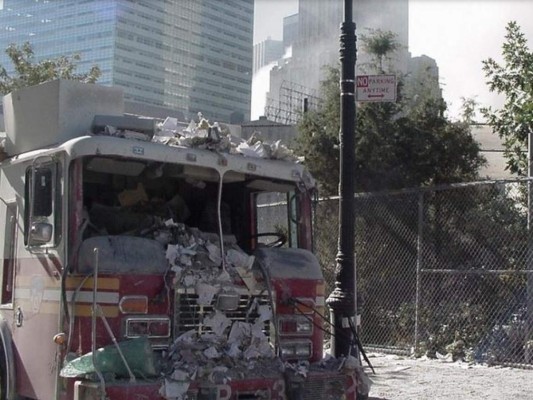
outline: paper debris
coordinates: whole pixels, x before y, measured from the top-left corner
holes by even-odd
[[[226,253],[226,261],[231,264],[237,268],[250,269],[252,266],[255,259],[255,256],[250,256],[242,251],[238,251],[234,249],[229,249]]]
[[[243,142],[238,145],[236,149],[237,151],[245,156],[256,158],[267,158],[266,155],[266,151],[262,143],[256,143],[255,145],[251,145],[246,142]]]
[[[219,336],[223,335],[224,331],[231,325],[231,320],[224,315],[221,311],[216,310],[214,314],[212,314],[203,321],[205,325],[211,328],[215,335]]]
[[[251,335],[251,324],[240,321],[237,321],[232,324],[228,339],[228,343],[234,344],[239,343],[246,337]]]
[[[204,350],[203,354],[208,358],[210,359],[219,358],[220,356],[220,354],[214,346],[211,346]]]
[[[209,284],[202,282],[197,282],[195,289],[198,296],[197,300],[197,304],[206,306],[212,304],[214,297],[218,292],[219,288]]]
[[[259,316],[257,320],[259,322],[265,322],[271,319],[272,317],[272,309],[270,305],[260,305],[259,304],[258,309]]]
[[[164,383],[160,389],[159,394],[164,398],[170,400],[182,400],[186,394],[190,384],[188,381],[173,381],[169,379],[165,379]]]
[[[185,371],[178,369],[176,369],[172,372],[171,377],[174,381],[184,381],[189,379],[189,373]]]
[[[211,243],[206,243],[206,247],[209,253],[209,259],[215,263],[217,265],[221,265],[222,261],[221,255],[219,247]]]

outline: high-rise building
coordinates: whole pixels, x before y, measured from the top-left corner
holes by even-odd
[[[274,40],[269,37],[269,38],[253,46],[253,52],[254,59],[253,64],[253,71],[254,73],[263,66],[267,65],[272,62],[279,60],[283,56],[284,50],[284,46],[283,41],[278,40]]]
[[[298,36],[299,14],[293,14],[283,18],[283,44],[285,48],[292,46],[295,41],[297,40]]]
[[[142,105],[158,109],[169,109],[181,113],[188,118],[201,111],[208,119],[224,122],[239,122],[250,118],[252,66],[254,0],[225,1],[209,0],[4,0],[0,2],[0,45],[3,49],[11,43],[21,44],[28,40],[33,46],[37,60],[66,55],[78,54],[82,57],[77,71],[82,72],[97,64],[103,73],[98,83],[123,87],[126,104],[133,108]],[[0,63],[9,70],[10,66],[5,54],[0,51]]]

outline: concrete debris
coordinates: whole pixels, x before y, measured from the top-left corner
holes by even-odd
[[[308,373],[310,364],[306,361],[302,361],[298,363],[285,363],[286,370],[291,372],[297,376],[302,376],[303,378],[307,378]]]
[[[6,137],[4,136],[0,136],[0,158],[0,162],[5,160],[8,156],[6,150]],[[4,133],[2,133],[0,132],[0,135]]]
[[[220,331],[211,333],[198,334],[198,332],[190,331],[180,336],[173,344],[167,356],[169,367],[164,384],[165,388],[161,390],[162,395],[166,395],[166,386],[173,390],[177,383],[190,382],[195,379],[206,380],[214,384],[225,384],[231,380],[244,378],[252,373],[257,377],[279,375],[284,367],[279,361],[273,357],[273,352],[267,339],[260,327],[238,321],[233,323],[227,335],[227,324],[222,312],[217,312],[207,323],[212,323],[216,321],[212,326],[219,324]],[[178,394],[174,397],[165,397],[179,400],[183,399],[184,394]],[[168,392],[172,395],[176,395],[176,392]],[[185,371],[191,371],[188,375]]]
[[[208,312],[198,322],[200,327],[184,333],[177,337],[164,356],[165,361],[163,371],[165,378],[160,391],[161,396],[167,399],[183,400],[193,379],[205,379],[218,384],[227,382],[232,379],[242,379],[260,363],[261,368],[256,374],[280,374],[280,364],[274,361],[274,350],[264,330],[272,316],[272,309],[270,305],[260,304],[256,297],[252,297],[246,309],[245,321],[231,319],[225,314],[239,307],[239,297],[244,288],[243,281],[258,293],[265,290],[262,281],[254,276],[257,272],[252,268],[255,258],[247,255],[243,250],[239,248],[234,237],[224,236],[224,259],[226,268],[222,269],[222,257],[219,235],[211,233],[207,233],[170,219],[161,222],[159,228],[150,232],[153,237],[166,247],[165,254],[170,270],[174,272],[173,285],[178,290],[183,290],[196,294],[196,304]],[[261,363],[262,359],[270,362]]]
[[[218,351],[215,346],[211,346],[204,350],[203,354],[209,359],[212,359],[219,358],[221,354]]]
[[[184,129],[176,118],[168,117],[162,122],[158,124],[155,134],[151,136],[141,132],[119,130],[111,126],[106,126],[100,134],[144,141],[151,141],[171,146],[178,146],[211,150],[221,153],[239,154],[249,157],[269,159],[277,159],[291,161],[300,161],[289,148],[282,144],[279,140],[273,143],[269,143],[256,132],[247,140],[234,136],[227,127],[216,122],[212,124],[199,112],[197,123],[193,119]]]
[[[114,136],[129,139],[144,141],[151,141],[152,139],[151,135],[146,134],[141,132],[138,132],[130,130],[122,129],[118,129],[110,125],[106,125],[103,131],[98,133],[103,135]]]
[[[224,366],[217,366],[215,367],[214,367],[210,374],[208,378],[210,382],[221,382],[224,384],[229,383],[227,382],[232,379],[230,379],[226,378],[226,374],[228,371],[230,369]]]
[[[190,383],[189,381],[176,381],[166,378],[164,382],[159,391],[159,394],[164,398],[170,400],[179,400],[183,399],[189,389]]]

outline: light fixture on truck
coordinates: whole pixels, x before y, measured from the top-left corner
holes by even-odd
[[[147,296],[142,296],[125,296],[120,299],[119,306],[120,311],[124,314],[147,314],[148,310],[148,300]]]
[[[170,337],[171,327],[170,319],[167,317],[131,317],[126,319],[125,337],[130,338],[134,338],[142,336],[146,336],[150,338],[166,338]]]
[[[313,331],[313,326],[312,322],[308,317],[304,316],[289,316],[285,317],[279,317],[279,331],[280,335],[284,336],[295,335],[311,335]]]
[[[307,359],[311,356],[312,352],[312,343],[309,341],[283,341],[280,346],[282,358],[285,360],[300,359]]]

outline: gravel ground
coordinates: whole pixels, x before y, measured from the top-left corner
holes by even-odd
[[[448,359],[435,360],[424,358],[412,359],[408,357],[372,353],[368,355],[376,373],[374,376],[369,368],[365,368],[372,383],[369,400],[500,400],[533,400],[533,370],[511,368],[505,367],[489,367],[485,365],[470,364],[463,362],[453,362]]]

